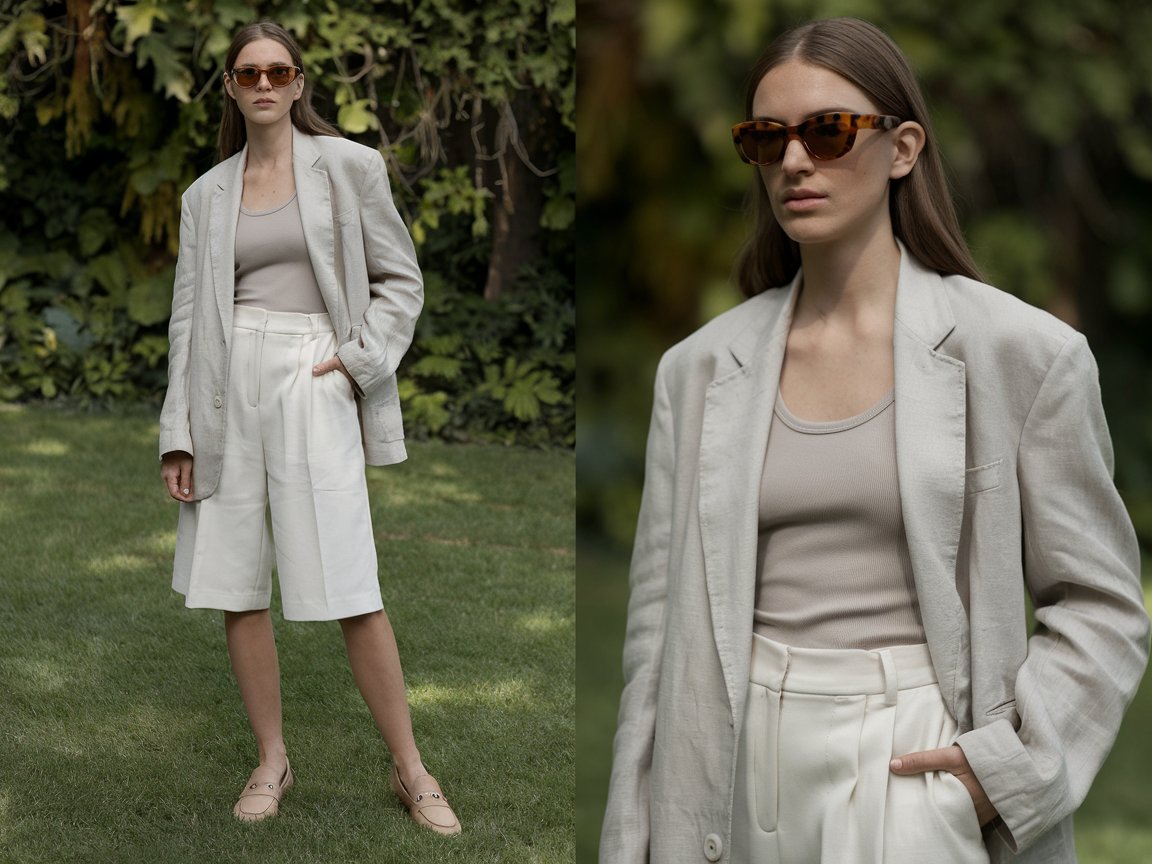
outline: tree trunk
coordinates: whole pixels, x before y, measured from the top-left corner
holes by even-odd
[[[522,159],[520,153],[536,159],[541,149],[538,145],[544,120],[541,109],[530,92],[522,91],[511,100],[510,107],[518,128],[510,129],[506,120],[499,122],[496,134],[497,140],[509,142],[495,148],[498,153],[502,152],[497,168],[491,169],[496,176],[492,224],[492,247],[484,294],[485,300],[494,301],[504,295],[524,267],[540,255],[540,220],[544,198],[543,182]],[[520,142],[519,154],[510,139],[517,134]],[[538,167],[547,169],[553,166],[546,164]]]

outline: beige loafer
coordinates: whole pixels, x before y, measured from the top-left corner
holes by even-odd
[[[277,815],[279,804],[285,794],[294,785],[294,777],[290,764],[286,764],[285,772],[279,782],[256,782],[250,777],[248,784],[234,806],[233,814],[237,819],[247,822],[257,822]]]
[[[423,774],[413,781],[411,790],[405,787],[399,776],[397,769],[393,764],[390,780],[393,791],[407,808],[412,818],[420,825],[443,835],[455,835],[461,832],[462,826],[445,797],[437,781],[430,774]]]

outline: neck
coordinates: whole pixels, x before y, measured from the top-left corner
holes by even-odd
[[[282,121],[270,126],[261,124],[246,123],[246,129],[248,149],[247,166],[260,168],[274,168],[285,162],[291,162],[293,151],[292,143],[293,135],[293,127],[289,115],[285,115]]]
[[[900,251],[889,224],[886,230],[878,230],[867,236],[851,238],[824,245],[800,246],[803,277],[802,293],[797,302],[796,317],[801,320],[841,318],[850,319],[871,318],[879,314],[890,321],[894,316],[896,290],[900,266]]]

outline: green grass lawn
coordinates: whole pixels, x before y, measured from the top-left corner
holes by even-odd
[[[622,678],[620,663],[627,595],[627,553],[582,539],[579,548],[579,612],[581,623],[579,642],[577,732],[578,738],[577,861],[581,864],[595,864],[610,767],[611,745]],[[1152,860],[1152,787],[1148,780],[1152,762],[1152,675],[1147,677],[1127,715],[1114,748],[1075,819],[1078,854],[1081,864],[1143,864]],[[1146,586],[1145,607],[1152,609],[1152,599]]]
[[[384,600],[399,641],[418,744],[465,826],[462,836],[447,839],[415,827],[387,787],[388,755],[353,684],[337,624],[285,622],[274,612],[281,661],[286,735],[297,781],[276,819],[251,826],[234,821],[230,810],[253,765],[256,753],[228,664],[219,612],[186,609],[169,587],[177,509],[159,482],[154,415],[135,412],[113,417],[49,408],[0,407],[0,862],[161,862],[399,862],[403,864],[573,861],[575,770],[573,458],[570,453],[412,443],[408,463],[368,470]]]

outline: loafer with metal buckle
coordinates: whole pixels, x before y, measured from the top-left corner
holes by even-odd
[[[233,815],[241,821],[252,822],[260,821],[277,815],[279,804],[285,794],[294,784],[294,777],[290,764],[286,764],[285,772],[279,782],[258,782],[251,779],[234,806]]]
[[[412,788],[408,789],[401,780],[395,765],[393,765],[390,780],[392,789],[406,807],[414,821],[418,824],[443,835],[453,835],[461,833],[462,827],[435,778],[428,774],[421,775],[412,782]]]

